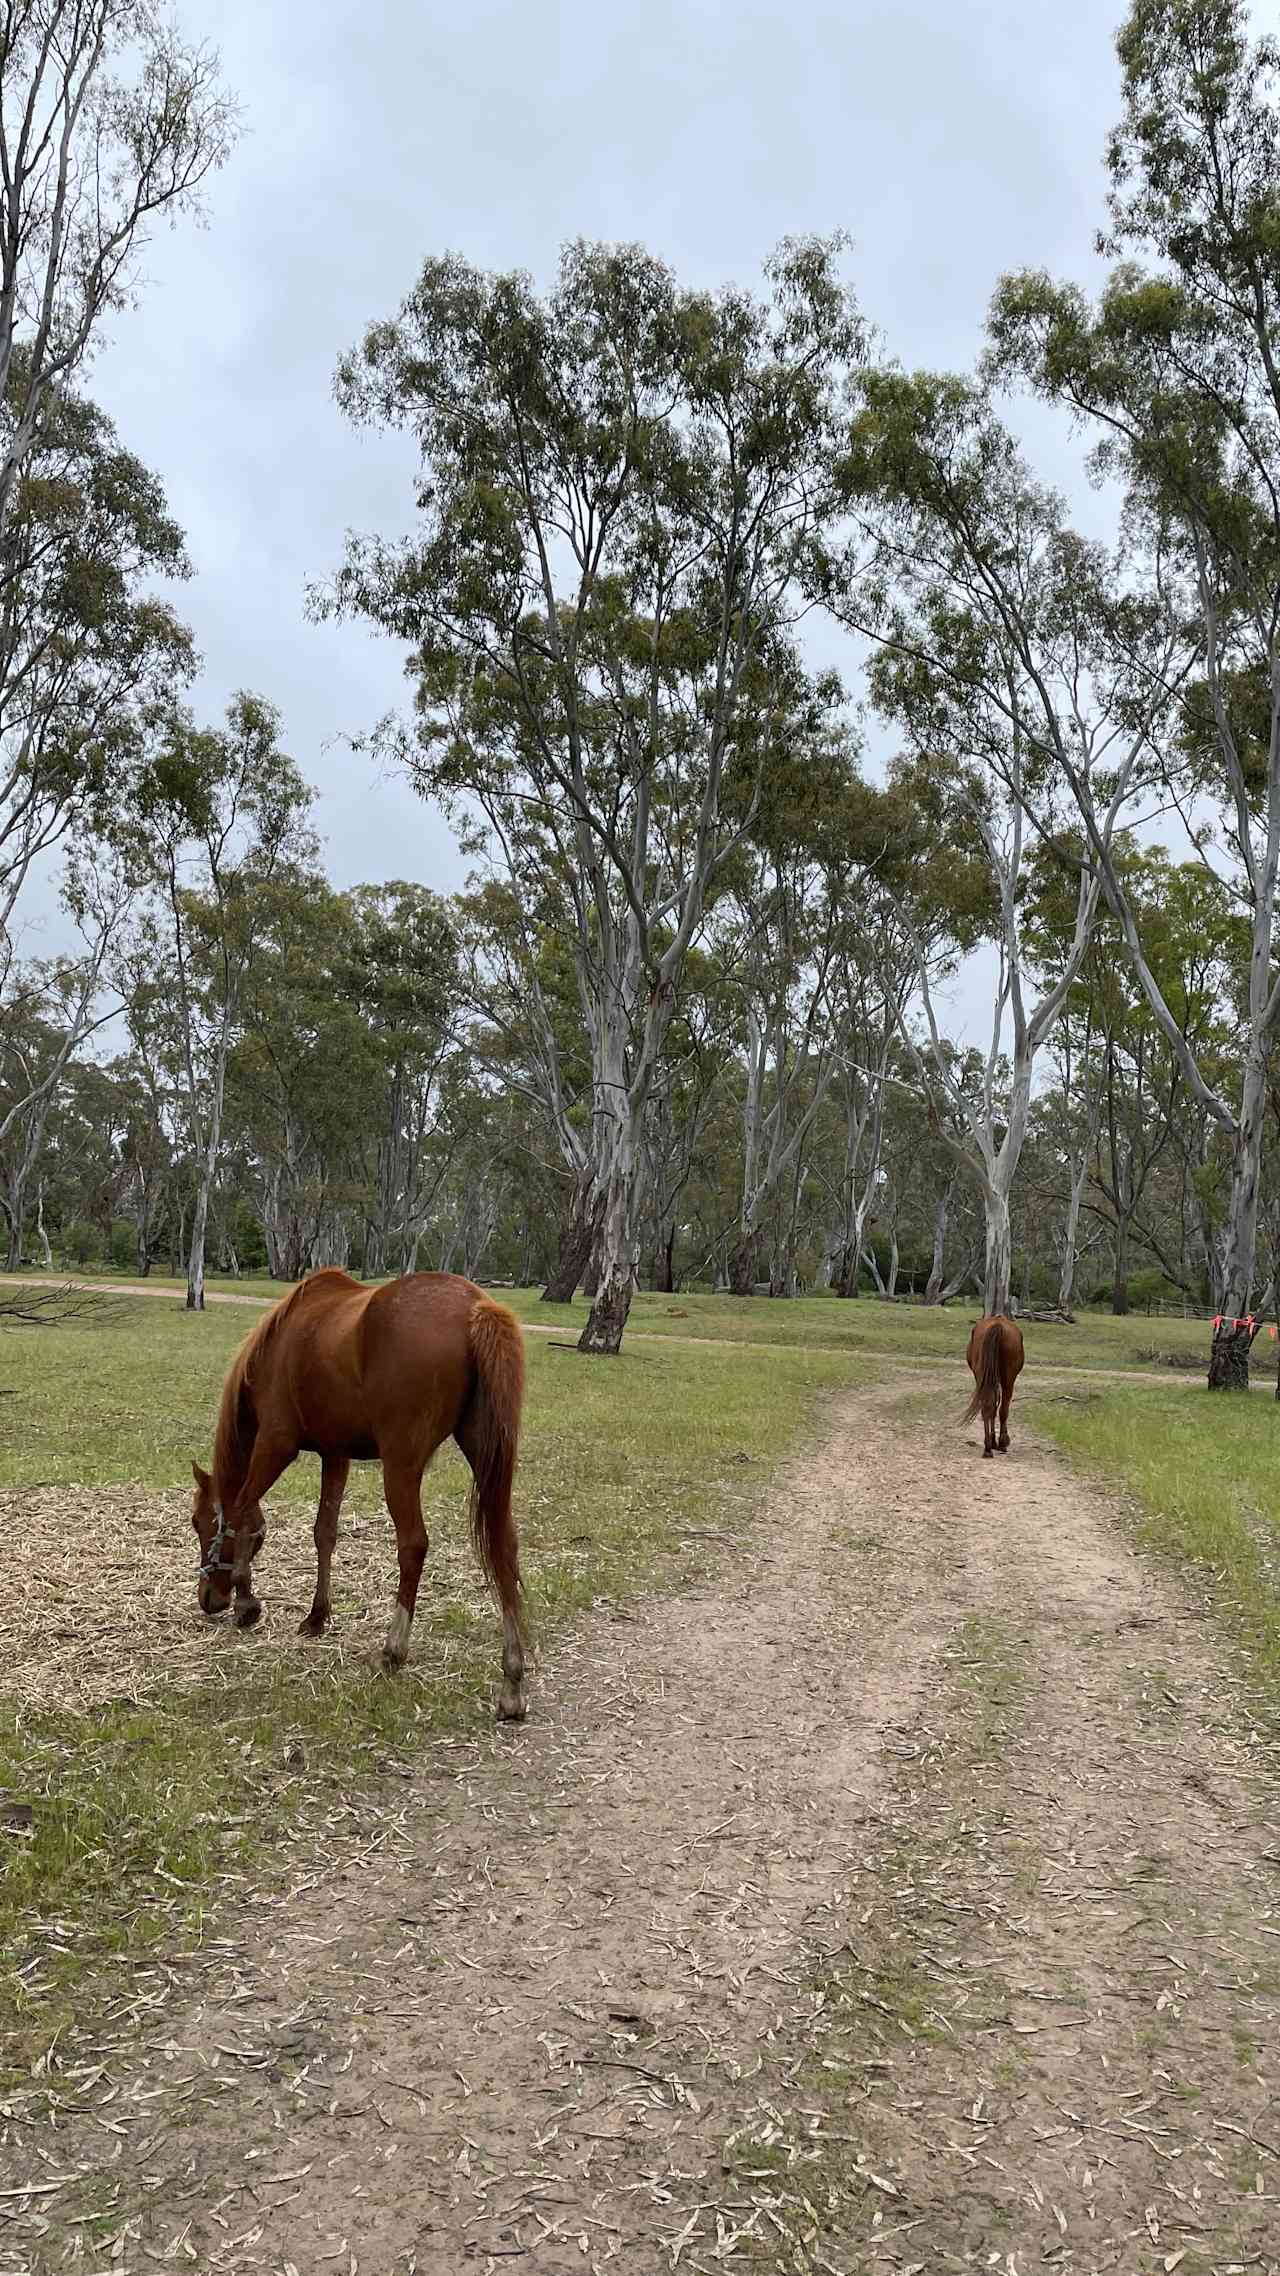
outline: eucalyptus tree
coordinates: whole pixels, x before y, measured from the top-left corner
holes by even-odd
[[[711,949],[690,952],[679,1009],[669,1029],[651,1095],[644,1133],[645,1163],[644,1187],[646,1224],[650,1234],[651,1286],[669,1293],[677,1287],[676,1245],[686,1192],[706,1149],[709,1122],[724,1091],[734,1057],[734,1002],[723,960]]]
[[[838,1170],[831,1182],[838,1206],[832,1244],[837,1295],[856,1297],[869,1225],[882,1181],[887,1122],[891,1098],[903,1086],[902,1036],[918,986],[918,957],[935,977],[951,964],[955,942],[955,914],[935,895],[932,903],[918,859],[917,819],[904,809],[895,790],[872,792],[858,785],[835,820],[836,868],[832,883],[841,909],[829,985],[835,1069],[831,1094],[839,1112],[842,1141]],[[905,876],[912,879],[909,920],[897,887]],[[945,1238],[945,1209],[939,1238]]]
[[[154,579],[189,575],[183,539],[155,477],[121,445],[112,424],[89,402],[61,394],[50,407],[0,530],[0,945],[7,965],[13,912],[33,864],[69,838],[107,834],[139,752],[143,716],[150,705],[188,677],[193,667],[190,635],[153,591]]]
[[[797,1169],[835,1068],[835,1029],[830,992],[844,915],[840,893],[822,859],[825,838],[837,834],[848,812],[851,757],[840,742],[826,743],[820,734],[778,753],[767,775],[752,832],[729,869],[726,899],[733,933],[730,966],[739,1003],[744,1066],[741,1186],[729,1280],[733,1293],[748,1295],[757,1276],[758,1250],[766,1214]]]
[[[43,1148],[50,1116],[70,1066],[89,1038],[112,1017],[119,1006],[107,987],[109,956],[138,893],[137,877],[115,849],[75,848],[63,867],[61,902],[82,940],[79,953],[37,963],[11,966],[0,1012],[0,1027],[13,1086],[0,1106],[0,1159],[3,1163],[10,1231],[9,1269],[19,1262],[30,1181]],[[27,1052],[15,1040],[34,1003],[39,1005],[40,1050]]]
[[[589,1266],[597,1228],[596,1184],[591,1139],[591,1055],[577,979],[572,899],[553,868],[527,858],[522,836],[495,834],[491,845],[483,838],[472,846],[483,862],[482,872],[457,907],[466,1000],[476,1020],[472,1046],[502,1085],[532,1103],[541,1118],[568,1179],[568,1202],[561,1219],[555,1260],[542,1293],[546,1303],[569,1303]]]
[[[159,720],[138,793],[134,821],[134,860],[150,876],[153,898],[142,928],[142,948],[171,981],[167,1010],[169,1053],[196,1179],[187,1262],[187,1306],[203,1310],[206,1238],[211,1195],[220,1160],[228,1062],[242,1023],[247,979],[262,943],[271,904],[268,890],[283,869],[312,852],[306,820],[311,794],[278,742],[279,715],[259,697],[240,693],[229,706],[224,729],[198,729],[188,714],[174,706]]]
[[[1011,1203],[1030,1113],[1036,1060],[1056,1027],[1090,935],[1097,899],[1097,883],[1082,873],[1077,891],[1073,935],[1062,975],[1037,992],[1025,933],[1026,847],[1021,807],[1015,798],[1002,799],[955,749],[898,771],[898,788],[913,786],[915,804],[936,836],[924,860],[935,877],[925,888],[906,883],[898,899],[902,925],[914,937],[915,985],[910,1003],[919,1007],[923,1033],[909,1017],[899,1021],[917,1077],[931,1102],[931,1119],[982,1194],[986,1232],[984,1307],[991,1314],[1010,1310],[1012,1259]],[[996,950],[989,1037],[976,1094],[965,1079],[968,1064],[952,1050],[941,1027],[936,989],[917,912],[930,909],[939,853],[956,867],[946,891],[968,901],[962,920],[970,938],[983,933]]]
[[[362,1118],[367,1200],[365,1269],[372,1274],[414,1271],[447,1153],[437,1142],[446,1072],[460,1037],[459,941],[451,908],[426,887],[403,881],[357,888],[350,897],[352,924],[343,993],[363,1026],[372,1055],[369,1090]]]
[[[367,617],[408,644],[417,698],[416,728],[398,744],[422,789],[482,819],[501,849],[514,848],[514,885],[536,864],[553,870],[570,900],[576,980],[591,1052],[591,1157],[599,1285],[581,1348],[615,1353],[624,1331],[636,1267],[645,1116],[687,958],[770,751],[810,698],[790,629],[797,572],[825,503],[827,467],[849,370],[862,355],[861,329],[829,244],[787,243],[768,267],[769,296],[683,291],[664,265],[636,247],[570,246],[545,298],[522,275],[487,277],[457,258],[432,259],[396,318],[374,326],[338,369],[338,398],[353,419],[408,429],[420,446],[420,532],[400,546],[357,538],[324,605]]]
[[[900,1079],[901,1033],[917,983],[914,948],[891,895],[877,889],[860,912],[843,926],[829,986],[834,1036],[834,1070],[830,1094],[839,1121],[839,1150],[827,1183],[835,1204],[830,1244],[836,1294],[844,1299],[856,1296],[869,1223],[881,1179],[888,1103],[893,1085]]]
[[[1250,938],[1244,1047],[1238,1080],[1225,1082],[1191,1048],[1154,970],[1099,811],[1099,786],[1076,764],[1067,773],[1138,977],[1194,1101],[1230,1144],[1233,1165],[1210,1387],[1247,1387],[1255,1256],[1267,1065],[1280,1018],[1274,939],[1280,858],[1280,156],[1280,49],[1273,38],[1252,40],[1240,0],[1136,0],[1118,37],[1124,110],[1109,147],[1109,225],[1101,244],[1115,264],[1097,300],[1037,273],[1006,279],[993,308],[992,368],[1073,409],[1097,441],[1096,463],[1125,484],[1132,523],[1183,588],[1198,669],[1179,686],[1182,731],[1167,749],[1169,792],[1182,814],[1191,848],[1216,877],[1222,899],[1246,917]]]
[[[141,258],[155,223],[191,209],[212,169],[223,163],[235,136],[234,110],[220,82],[217,58],[206,46],[186,41],[155,0],[4,0],[0,8],[0,536],[6,528],[21,475],[57,402],[109,318],[128,306],[138,288]]]
[[[249,1167],[271,1275],[289,1281],[348,1248],[350,1220],[359,1217],[363,1193],[361,1150],[381,1093],[383,1069],[375,1036],[350,986],[355,946],[351,899],[334,891],[314,868],[286,863],[255,889],[259,905],[259,943],[245,970],[236,1038],[228,1065],[227,1125],[237,1132]]]
[[[921,1078],[959,1110],[968,1136],[960,1150],[985,1199],[988,1249],[985,1295],[989,1311],[1007,1306],[1011,1255],[1009,1204],[1031,1100],[1034,1071],[1087,951],[1104,887],[1098,849],[1108,850],[1132,789],[1154,772],[1156,735],[1170,710],[1170,676],[1183,656],[1182,629],[1161,585],[1123,576],[1115,562],[1067,528],[1059,501],[1032,481],[982,386],[959,378],[883,370],[866,375],[840,473],[849,513],[871,524],[877,562],[868,576],[861,544],[853,558],[830,552],[817,564],[823,592],[837,615],[875,643],[868,674],[874,703],[905,736],[920,812],[982,879],[997,962],[982,1105],[956,1099],[921,943],[917,960],[926,1040],[914,1051]],[[1033,1000],[1022,904],[1029,857],[1043,847],[1074,874],[1074,914],[1062,971]],[[1073,781],[1091,784],[1098,803],[1096,838],[1083,845],[1069,790]],[[1010,1059],[1007,1083],[1001,1070],[1007,1033]]]
[[[90,403],[63,392],[49,403],[0,526],[0,1017],[30,984],[14,960],[15,912],[33,868],[57,854],[62,857],[62,898],[86,945],[55,987],[59,1046],[31,1069],[30,1088],[9,1098],[0,1132],[10,1163],[11,1247],[19,1246],[26,1190],[51,1109],[54,1090],[99,1020],[104,967],[139,880],[121,852],[121,816],[129,813],[152,707],[188,677],[194,665],[189,634],[151,588],[153,579],[187,574],[183,540],[154,477],[121,445],[110,422]],[[26,360],[10,365],[10,386],[19,387]]]

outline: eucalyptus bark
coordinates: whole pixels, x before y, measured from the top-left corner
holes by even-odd
[[[627,1144],[627,1133],[618,1129],[607,1149],[599,1227],[599,1278],[588,1321],[579,1340],[579,1349],[585,1353],[614,1357],[620,1349],[634,1291],[636,1272],[634,1186],[635,1164]]]
[[[561,1227],[556,1262],[542,1292],[541,1302],[564,1304],[571,1302],[589,1266],[597,1231],[598,1214],[594,1175],[588,1162],[580,1168],[574,1184],[569,1207]]]
[[[654,1260],[653,1285],[656,1292],[669,1294],[675,1292],[676,1284],[674,1272],[674,1251],[676,1235],[675,1224],[669,1222],[664,1228],[660,1228],[660,1237]]]
[[[942,1189],[935,1211],[931,1268],[924,1296],[924,1303],[929,1306],[936,1306],[940,1303],[945,1282],[945,1250],[950,1208],[955,1188],[954,1178]]]
[[[1256,1258],[1259,1187],[1266,1101],[1266,1064],[1262,1051],[1255,1043],[1246,1059],[1233,1155],[1231,1193],[1222,1264],[1221,1321],[1213,1332],[1208,1380],[1209,1389],[1248,1389],[1249,1358],[1255,1331],[1242,1324],[1248,1313]]]
[[[1012,1270],[1012,1246],[1008,1193],[991,1184],[985,1191],[985,1269],[983,1295],[984,1312],[988,1315],[1008,1315],[1010,1310]]]
[[[1059,1279],[1057,1308],[1064,1317],[1070,1317],[1074,1294],[1080,1219],[1084,1187],[1088,1171],[1088,1153],[1082,1155],[1078,1167],[1073,1167],[1063,1234]]]
[[[44,1269],[51,1272],[55,1266],[44,1218],[44,1186],[42,1181],[38,1188],[37,1197],[36,1229],[41,1251],[41,1259]]]

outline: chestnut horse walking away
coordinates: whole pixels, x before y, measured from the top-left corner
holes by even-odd
[[[193,1463],[196,1491],[193,1519],[201,1551],[197,1601],[209,1616],[226,1612],[234,1593],[236,1624],[251,1627],[263,1610],[252,1589],[251,1566],[266,1537],[261,1499],[301,1451],[320,1454],[323,1478],[315,1530],[317,1577],[314,1601],[299,1633],[318,1638],[331,1619],[330,1570],[341,1503],[352,1460],[379,1460],[399,1554],[399,1590],[382,1658],[388,1673],[404,1665],[428,1541],[419,1500],[423,1474],[437,1447],[452,1434],[473,1470],[470,1512],[474,1548],[501,1606],[503,1640],[500,1718],[522,1721],[525,1709],[518,1542],[511,1504],[524,1381],[524,1337],[515,1316],[463,1277],[423,1272],[370,1289],[335,1268],[304,1279],[253,1328],[224,1383],[211,1476]]]
[[[981,1412],[984,1429],[984,1459],[1009,1450],[1008,1416],[1015,1383],[1024,1366],[1024,1345],[1021,1330],[1014,1321],[1003,1315],[992,1315],[974,1322],[967,1351],[967,1363],[975,1379],[975,1389],[963,1419],[967,1424]]]

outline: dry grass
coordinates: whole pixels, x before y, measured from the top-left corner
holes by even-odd
[[[163,1693],[231,1679],[261,1657],[266,1638],[245,1637],[225,1621],[208,1623],[195,1606],[189,1493],[160,1494],[136,1488],[55,1486],[0,1492],[0,1530],[17,1552],[7,1561],[0,1634],[5,1663],[3,1696],[20,1710],[84,1711],[114,1701],[138,1705]],[[295,1640],[292,1632],[310,1604],[316,1569],[308,1504],[275,1498],[264,1571],[272,1618],[270,1650],[295,1660],[298,1680],[306,1680],[317,1661],[332,1674],[373,1661],[394,1591],[394,1546],[389,1521],[377,1515],[348,1515],[341,1526],[335,1571],[337,1627],[318,1643]],[[480,1636],[494,1625],[488,1599],[460,1525],[466,1486],[457,1457],[446,1458],[456,1513],[433,1542],[425,1608],[434,1630]]]

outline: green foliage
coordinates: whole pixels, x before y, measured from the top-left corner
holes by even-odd
[[[110,838],[141,760],[148,712],[188,679],[195,666],[190,634],[155,592],[156,581],[190,575],[182,533],[170,514],[158,479],[122,446],[113,424],[97,407],[68,389],[50,397],[7,503],[0,530],[0,742],[4,751],[6,788],[0,798],[0,878],[10,892],[21,888],[33,855],[73,825]],[[31,382],[30,352],[19,348],[9,366],[4,410],[13,422]]]
[[[62,1246],[65,1257],[70,1264],[83,1268],[97,1261],[102,1253],[102,1240],[99,1228],[80,1218],[73,1218],[63,1229]]]

